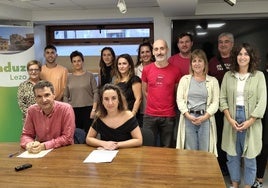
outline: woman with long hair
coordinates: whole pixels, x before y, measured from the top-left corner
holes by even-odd
[[[122,54],[117,57],[115,69],[115,75],[113,81],[114,84],[118,85],[121,89],[123,93],[126,98],[128,104],[128,108],[133,114],[134,115],[138,116],[139,114],[139,110],[142,99],[142,92],[141,79],[137,76],[135,75],[134,68],[134,63],[132,57],[128,54]]]
[[[232,188],[238,188],[241,180],[240,177],[241,159],[244,158],[244,188],[250,188],[254,182],[256,174],[256,156],[261,152],[262,144],[262,125],[261,118],[263,117],[266,107],[267,94],[266,93],[266,84],[264,74],[260,71],[257,70],[258,58],[256,52],[249,43],[243,43],[242,44],[233,48],[231,55],[231,66],[230,71],[226,72],[222,81],[220,97],[220,110],[224,112],[224,123],[222,139],[222,149],[227,152],[227,165],[232,183]]]
[[[153,49],[152,44],[148,42],[143,42],[145,43],[140,44],[138,50],[137,61],[135,67],[135,75],[139,76],[140,78],[142,77],[142,73],[144,66],[145,66],[156,61],[155,60],[153,53]],[[140,107],[140,114],[138,118],[139,125],[142,127],[143,123],[143,117],[146,104],[146,98],[143,94],[142,99],[142,101]]]
[[[86,139],[86,143],[91,146],[98,147],[108,150],[115,150],[121,148],[142,146],[142,135],[136,119],[134,115],[127,108],[127,103],[123,94],[119,87],[113,84],[105,84],[102,88],[100,92],[97,115],[95,120],[90,128]],[[99,132],[100,136],[100,139],[96,137]]]
[[[109,47],[104,47],[101,51],[101,56],[99,64],[100,71],[99,72],[99,86],[101,87],[105,85],[107,83],[111,83],[112,81],[114,65],[116,57],[113,48]]]

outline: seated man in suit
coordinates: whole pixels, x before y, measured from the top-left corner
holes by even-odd
[[[20,143],[21,147],[27,150],[31,153],[38,153],[43,150],[69,145],[74,143],[75,118],[72,106],[66,103],[55,101],[54,87],[51,82],[45,81],[39,81],[33,88],[34,93],[36,100],[36,104],[29,107],[27,113],[24,125],[22,132],[21,139]]]

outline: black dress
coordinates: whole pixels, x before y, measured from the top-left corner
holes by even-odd
[[[98,118],[95,122],[92,127],[95,131],[99,133],[101,137],[101,140],[108,141],[116,141],[116,142],[129,140],[130,139],[132,138],[131,133],[131,131],[135,129],[138,125],[138,123],[136,119],[136,117],[132,117],[120,126],[115,129],[108,127],[102,120]]]
[[[137,76],[136,75],[134,76],[127,82],[120,82],[117,84],[121,89],[127,101],[128,105],[128,108],[131,112],[133,107],[133,106],[135,102],[135,97],[133,92],[132,87],[133,84],[138,82],[141,83],[141,79]]]
[[[104,68],[105,74],[101,72],[100,75],[101,73],[101,81],[100,85],[101,87],[105,85],[107,83],[111,83],[112,81],[111,70],[112,72],[112,66],[105,66],[105,70]]]

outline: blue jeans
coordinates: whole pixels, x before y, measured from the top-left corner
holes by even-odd
[[[232,156],[228,154],[227,153],[227,158],[228,160],[227,164],[232,182],[240,182],[241,178],[240,172],[241,162],[241,158],[243,153],[244,147],[245,138],[246,134],[246,130],[241,132],[237,132],[236,149],[237,154],[236,156]],[[247,185],[253,185],[256,175],[256,158],[250,159],[244,157],[244,184]],[[239,124],[240,123],[244,122],[246,119],[244,106],[237,106],[236,111],[236,120]]]
[[[209,151],[209,125],[210,127],[209,119],[208,119],[200,124],[201,125],[196,125],[192,124],[190,120],[186,118],[185,119],[185,149]],[[190,114],[193,115],[196,117],[200,116],[196,114]]]
[[[172,145],[174,130],[175,121],[175,117],[160,117],[154,116],[144,115],[143,120],[143,127],[146,128],[150,129],[153,132],[155,140],[155,146],[157,146],[158,136],[160,136],[160,146],[163,147],[171,147]]]

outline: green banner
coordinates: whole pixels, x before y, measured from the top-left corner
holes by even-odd
[[[0,119],[1,123],[0,128],[0,142],[15,142],[19,141],[20,136],[22,128],[22,115],[17,103],[17,97],[16,99],[17,93],[17,87],[8,88],[4,87],[0,87],[0,94],[1,92],[0,102],[1,106],[0,111]]]
[[[28,75],[26,67],[27,63],[34,58],[34,36],[32,27],[12,26],[0,26],[0,142],[18,142],[20,139],[21,131],[23,126],[22,123],[22,114],[18,106],[17,97],[17,93],[18,85],[27,79],[28,79]]]

